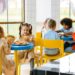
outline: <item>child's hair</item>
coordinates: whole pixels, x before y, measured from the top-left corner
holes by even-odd
[[[2,27],[0,25],[0,38],[4,37],[4,32]]]
[[[19,28],[19,34],[21,38],[21,30],[23,26],[25,26],[29,27],[30,31],[29,29],[29,34],[32,34],[32,25],[27,23],[21,23],[20,27]]]
[[[49,29],[50,28],[52,28],[56,26],[56,21],[52,19],[51,18],[48,22]]]
[[[44,21],[44,25],[47,23],[50,18],[48,18]]]
[[[65,19],[62,19],[60,23],[63,25],[65,24],[66,25],[70,28],[72,27],[72,19],[68,18],[63,18]]]
[[[32,34],[32,26],[33,25],[29,24],[29,29],[30,27],[29,33]]]

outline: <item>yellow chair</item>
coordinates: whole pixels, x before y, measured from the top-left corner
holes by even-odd
[[[40,53],[41,51],[41,60],[40,58],[41,61],[39,62],[43,63],[43,58],[47,60],[45,61],[50,60],[55,60],[64,56],[64,41],[62,40],[50,40],[42,39],[40,45],[41,43]],[[44,54],[43,56],[43,48],[58,48],[59,50],[59,54],[55,55],[48,55]]]
[[[37,32],[34,40],[35,44],[34,53],[34,62],[38,67],[41,63],[39,61],[41,54],[40,55],[40,50],[41,46],[40,48],[41,44],[40,41],[41,43],[41,32],[38,32],[38,34]]]

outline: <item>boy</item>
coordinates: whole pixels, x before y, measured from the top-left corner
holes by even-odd
[[[49,28],[45,35],[44,34],[44,39],[55,40],[60,39],[59,34],[58,36],[57,32],[55,32],[56,27],[56,23],[55,20],[51,19],[48,21],[48,28]],[[49,48],[45,48],[45,54],[50,55],[55,55],[59,53],[59,49],[54,48],[50,49]]]

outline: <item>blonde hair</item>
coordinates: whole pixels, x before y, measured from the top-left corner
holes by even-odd
[[[52,28],[56,26],[56,21],[52,19],[51,18],[48,22],[49,29],[50,28]]]

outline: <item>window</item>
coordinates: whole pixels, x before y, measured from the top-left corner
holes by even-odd
[[[69,0],[60,0],[60,19],[64,18],[65,17],[69,17]]]
[[[24,0],[0,0],[0,1],[2,1],[2,2],[0,2],[2,4],[2,6],[0,6],[0,7],[3,7],[3,9],[1,10],[1,12],[0,12],[0,26],[2,26],[4,30],[5,33],[5,35],[9,34],[10,35],[10,34],[15,36],[18,37],[19,36],[19,26],[21,22],[23,22],[24,21],[24,7],[23,7],[24,6],[24,2],[23,2]],[[4,4],[5,7],[3,7],[3,4]],[[3,3],[3,4],[2,4]]]
[[[22,15],[23,17],[23,10],[22,12],[23,8],[23,5],[22,1],[24,0],[3,0],[5,1],[5,5],[4,10],[0,15],[0,22],[8,22],[6,21],[11,22],[15,22],[19,21],[22,22],[23,21],[22,17],[23,19]]]
[[[69,17],[69,18],[72,18],[73,21],[73,28],[75,33],[75,0],[60,0],[60,19],[64,18],[64,17]],[[66,57],[66,59],[65,58],[63,60],[61,60],[60,67],[61,68],[60,71],[63,71],[63,72],[70,72],[73,73],[74,72],[75,75],[75,70],[74,67],[75,67],[75,65],[74,65],[75,61],[73,60],[74,59],[75,53],[71,54],[70,56],[69,55]],[[64,61],[64,60],[66,60]],[[64,66],[64,67],[63,67]],[[62,68],[61,67],[62,67]]]
[[[73,19],[74,22],[75,18],[75,1],[74,3],[75,0],[60,0],[60,19],[64,18],[65,17],[69,17]]]

